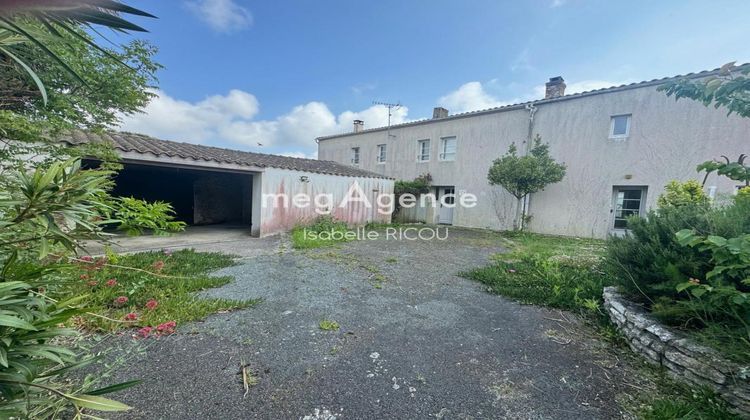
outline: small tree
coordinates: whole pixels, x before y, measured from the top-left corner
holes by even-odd
[[[506,154],[494,161],[488,172],[488,180],[491,185],[499,185],[507,191],[517,199],[517,214],[514,228],[519,231],[524,228],[527,210],[525,206],[525,200],[528,195],[543,190],[547,185],[559,182],[564,178],[566,171],[566,165],[555,161],[549,154],[549,144],[541,142],[541,138],[538,134],[528,155],[518,156],[515,143],[511,144]]]

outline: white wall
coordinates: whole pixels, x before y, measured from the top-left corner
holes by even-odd
[[[393,180],[377,178],[351,177],[330,175],[282,169],[268,168],[259,178],[263,194],[285,194],[291,198],[298,194],[305,194],[313,199],[317,194],[331,194],[333,198],[332,216],[347,223],[351,226],[362,225],[372,221],[386,223],[390,222],[391,214],[380,214],[374,204],[378,195],[393,194]],[[255,201],[263,199],[260,195],[254,195],[254,211],[260,203],[260,236],[264,236],[288,230],[300,224],[307,223],[319,217],[313,204],[306,208],[300,208],[292,205],[284,206],[282,201],[278,199],[274,202],[266,199],[261,203]],[[340,204],[347,195],[355,181],[373,205],[370,209],[362,202],[350,202],[342,208]],[[301,177],[307,177],[307,182],[302,182]]]
[[[550,143],[552,156],[568,165],[568,174],[564,180],[532,196],[530,204],[531,230],[542,233],[602,237],[609,233],[612,222],[612,186],[627,185],[648,186],[647,205],[651,208],[669,180],[703,179],[694,169],[701,162],[724,155],[735,158],[741,153],[750,153],[750,120],[727,115],[725,110],[706,107],[694,101],[669,98],[653,86],[636,88],[540,103],[535,118],[534,132]],[[433,185],[455,186],[457,194],[463,191],[478,195],[478,205],[473,209],[455,208],[454,224],[460,226],[500,229],[511,229],[515,208],[515,199],[500,188],[489,186],[486,177],[492,161],[506,152],[511,141],[522,146],[528,135],[528,111],[522,108],[392,128],[390,140],[384,130],[320,140],[318,158],[350,164],[350,147],[360,146],[360,168],[407,180],[428,172],[433,176]],[[610,116],[619,114],[632,114],[630,137],[623,141],[609,140]],[[455,162],[438,161],[440,137],[457,136],[457,154]],[[417,140],[430,138],[431,142],[431,160],[425,164],[416,162]],[[732,194],[733,182],[715,175],[708,178],[707,186],[716,185],[719,193]],[[377,144],[388,144],[387,164],[377,164],[375,155]]]

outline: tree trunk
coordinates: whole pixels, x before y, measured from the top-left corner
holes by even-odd
[[[523,223],[525,212],[524,206],[525,202],[525,195],[520,197],[516,197],[517,199],[516,213],[514,223],[514,231],[522,231],[524,227]]]

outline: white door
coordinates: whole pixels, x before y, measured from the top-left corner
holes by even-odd
[[[452,225],[455,199],[455,191],[454,187],[439,187],[439,202],[438,223]]]

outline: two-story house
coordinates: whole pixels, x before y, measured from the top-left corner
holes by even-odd
[[[503,155],[513,141],[523,153],[536,135],[549,144],[552,157],[567,165],[567,174],[562,181],[532,195],[528,200],[529,228],[533,232],[600,238],[624,229],[629,215],[642,215],[655,204],[665,185],[671,180],[704,179],[695,169],[699,163],[725,155],[736,158],[742,153],[750,154],[750,120],[689,100],[676,101],[657,89],[667,78],[568,95],[564,95],[565,83],[560,76],[547,81],[545,99],[455,115],[442,108],[436,108],[431,119],[365,130],[363,121],[355,121],[353,132],[317,138],[319,159],[335,161],[402,180],[411,180],[427,172],[432,175],[435,196],[474,194],[478,202],[472,207],[436,205],[402,211],[400,217],[415,221],[494,229],[511,229],[516,215],[516,200],[500,187],[488,185],[487,174],[493,160]],[[734,193],[738,185],[727,178],[711,175],[704,184],[709,195],[717,197]],[[711,76],[716,70],[687,75],[696,78]]]

